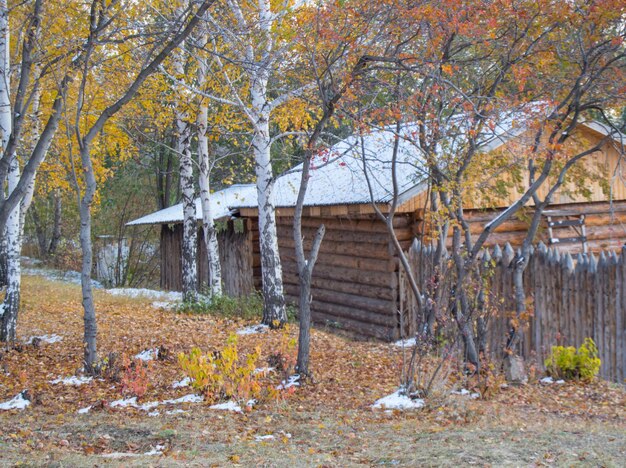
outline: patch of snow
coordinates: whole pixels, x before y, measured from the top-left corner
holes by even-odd
[[[34,340],[37,339],[41,341],[43,343],[49,344],[53,344],[59,342],[63,340],[63,337],[59,335],[55,334],[48,335],[46,334],[47,335],[35,336],[31,336],[25,343],[29,345],[33,344]]]
[[[25,392],[21,392],[12,399],[2,403],[0,403],[0,410],[8,410],[19,409],[21,410],[25,408],[30,405],[30,401],[23,396]]]
[[[273,367],[264,367],[262,368],[257,368],[253,371],[253,375],[257,375],[259,374],[266,375],[270,373],[275,371],[275,368]]]
[[[182,414],[186,414],[189,412],[181,409],[175,409],[173,410],[166,411],[167,416],[168,415]]]
[[[454,390],[450,393],[463,396],[467,396],[473,399],[476,399],[480,398],[480,393],[475,392],[471,392],[465,388],[461,388],[461,390],[459,391]]]
[[[190,377],[186,377],[181,380],[173,383],[172,386],[172,388],[179,388],[188,387],[191,383],[191,379]]]
[[[146,456],[158,456],[162,455],[164,450],[165,446],[161,445],[157,445],[149,451],[142,454],[136,453],[115,452],[111,453],[104,454],[100,455],[105,458],[117,459],[124,458]]]
[[[545,385],[554,384],[560,385],[565,384],[565,381],[560,379],[555,381],[553,378],[548,376],[543,378],[539,381],[540,383]]]
[[[89,412],[92,408],[92,406],[87,406],[89,407],[82,408],[77,411],[78,414],[88,414]]]
[[[51,281],[58,281],[66,283],[80,285],[81,283],[81,273],[76,271],[64,271],[46,268],[28,267],[30,268],[23,268],[21,271],[23,275],[34,276],[40,276]],[[93,288],[102,289],[103,285],[99,281],[92,279],[91,281]]]
[[[254,325],[246,327],[235,332],[239,335],[248,335],[262,333],[267,332],[269,329],[269,325],[259,324],[258,325]]]
[[[260,435],[255,436],[255,441],[259,442],[260,441],[273,440],[275,439],[274,435],[270,434],[265,435],[259,436]]]
[[[221,410],[236,412],[242,413],[241,407],[235,402],[233,401],[229,401],[227,402],[221,403],[210,406],[210,409]]]
[[[110,407],[138,407],[137,402],[137,397],[132,397],[130,398],[122,399],[114,401],[109,404]]]
[[[399,410],[412,409],[418,409],[423,407],[425,403],[423,399],[413,399],[403,393],[402,388],[393,393],[376,401],[372,406],[372,408],[381,408],[391,410],[395,409]]]
[[[171,302],[182,301],[182,293],[173,291],[162,291],[143,288],[114,288],[105,290],[106,293],[116,296],[135,298],[139,298],[152,299],[156,301],[166,301]]]
[[[159,351],[156,347],[152,349],[148,349],[141,352],[134,356],[134,359],[137,359],[145,362],[157,359],[159,355]]]
[[[290,376],[289,376],[287,381],[282,381],[280,385],[277,386],[277,390],[282,390],[287,389],[294,386],[299,386],[300,375],[299,374],[295,374]]]
[[[199,403],[203,401],[204,401],[204,397],[199,395],[193,394],[189,394],[182,397],[175,399],[168,400],[164,400],[161,404],[171,404],[192,403]]]
[[[160,401],[155,401],[149,402],[139,405],[136,397],[118,400],[114,401],[109,404],[110,407],[131,407],[148,412],[159,406],[166,405],[173,405],[185,403],[198,403],[204,401],[204,397],[194,394],[189,394],[179,398]]]
[[[158,309],[171,310],[176,308],[177,304],[177,303],[173,302],[161,301],[155,301],[150,305],[154,308]]]
[[[414,337],[394,342],[393,345],[399,347],[412,347],[416,345],[416,338]]]
[[[160,412],[155,410],[155,411],[150,412],[149,411],[148,416],[153,417],[159,416],[160,414]]]
[[[65,378],[58,378],[48,382],[54,384],[60,384],[74,386],[80,386],[84,384],[90,383],[93,379],[92,377],[78,376],[73,376]]]

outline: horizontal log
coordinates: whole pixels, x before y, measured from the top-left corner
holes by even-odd
[[[339,281],[318,277],[314,271],[311,285],[315,288],[341,292],[370,298],[381,299],[389,301],[394,300],[396,294],[396,290],[390,286],[385,286],[366,285],[344,281]],[[284,271],[284,279],[285,283],[289,283],[295,285],[299,284],[299,275]]]
[[[363,271],[371,271],[392,272],[397,270],[397,260],[393,258],[385,259],[364,258],[353,255],[325,254],[320,253],[316,263],[316,267],[329,266],[336,266],[355,269]],[[280,256],[282,261],[289,261],[296,262],[296,257],[295,252],[291,249],[280,249]]]
[[[396,327],[391,324],[385,326],[366,323],[346,317],[338,317],[334,315],[328,314],[320,310],[312,310],[312,321],[328,326],[333,326],[340,329],[363,336],[388,341],[394,339],[396,331]]]
[[[324,218],[302,217],[302,227],[308,227],[316,229],[323,223],[327,229],[331,229],[366,232],[378,232],[387,233],[386,225],[380,219],[359,219],[338,217],[336,218]],[[401,228],[410,226],[410,220],[405,216],[400,217],[394,217],[393,227]],[[293,227],[293,218],[277,218],[277,225]]]
[[[322,289],[315,287],[311,287],[311,295],[314,302],[323,302],[329,304],[334,304],[354,310],[357,317],[361,314],[373,313],[372,317],[382,317],[395,315],[392,309],[393,303],[391,300],[384,300],[365,297],[331,290]],[[299,287],[285,282],[284,287],[286,293],[293,296],[299,296]],[[385,318],[381,318],[381,323],[387,323]]]
[[[328,239],[324,239],[321,244],[320,249],[320,255],[325,254],[343,254],[348,253],[352,255],[357,255],[361,257],[369,258],[386,259],[390,258],[389,249],[385,246],[378,244],[364,244],[349,242],[339,242]],[[290,238],[281,238],[279,240],[279,247],[295,251],[295,241]],[[312,247],[313,241],[311,237],[306,237],[303,242],[305,250],[308,253]]]
[[[390,237],[385,233],[381,233],[373,232],[369,233],[348,231],[344,230],[330,229],[325,231],[325,239],[342,242],[367,242],[373,244],[380,244],[387,245]],[[277,226],[278,237],[293,238],[293,232],[288,226]],[[302,228],[303,236],[308,237],[312,237],[315,235],[316,229],[310,228]]]
[[[314,272],[314,277],[338,281],[342,281],[356,283],[364,285],[387,286],[394,288],[397,284],[397,274],[393,272],[361,271],[351,268],[320,265],[316,265]],[[283,270],[293,274],[297,274],[297,268],[295,262],[283,262]]]

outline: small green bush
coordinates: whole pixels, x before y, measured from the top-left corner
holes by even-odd
[[[578,350],[574,347],[553,346],[550,355],[545,362],[545,366],[547,371],[550,376],[567,380],[578,379],[585,381],[591,381],[598,373],[602,362],[598,356],[598,350],[594,341],[590,338],[586,338]]]
[[[255,293],[248,296],[240,297],[231,297],[226,295],[210,298],[203,298],[195,302],[187,302],[180,305],[176,308],[176,312],[180,313],[204,315],[204,314],[224,316],[225,317],[238,317],[250,320],[254,319],[258,319],[262,316],[263,304],[261,294]]]

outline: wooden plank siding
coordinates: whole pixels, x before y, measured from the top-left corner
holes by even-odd
[[[239,233],[232,220],[227,223],[226,229],[219,231],[218,238],[222,271],[224,293],[233,297],[248,295],[254,291],[252,271],[252,234],[250,228],[251,222],[245,219],[243,223],[243,230]],[[182,223],[173,225],[162,225],[161,236],[161,288],[167,290],[180,291],[182,287],[181,265],[182,259]],[[198,244],[198,283],[200,291],[207,286],[208,280],[208,262],[203,235],[203,230],[199,227]]]

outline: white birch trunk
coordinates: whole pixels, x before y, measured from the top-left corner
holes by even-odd
[[[210,176],[212,167],[209,152],[209,147],[207,134],[208,126],[208,105],[205,99],[201,99],[199,113],[197,119],[197,128],[200,196],[202,211],[202,221],[208,264],[208,280],[211,297],[217,297],[222,295],[222,275],[217,234],[210,201]],[[202,89],[206,84],[208,68],[205,57],[198,57],[197,85]],[[206,31],[203,30],[200,35],[201,40],[199,49],[204,47],[207,42]]]
[[[203,229],[208,261],[209,285],[211,297],[222,296],[222,278],[218,239],[210,201],[210,177],[211,167],[209,157],[208,139],[206,135],[208,120],[208,106],[202,103],[198,117],[198,144],[200,199],[201,200]]]
[[[196,211],[194,195],[193,161],[191,151],[191,129],[188,122],[188,115],[184,108],[184,103],[179,99],[176,111],[177,143],[177,150],[179,157],[179,172],[184,216],[183,223],[182,256],[182,285],[183,301],[188,302],[197,302],[197,232]],[[174,55],[174,68],[178,77],[183,77],[185,72],[184,65],[184,42]]]
[[[0,312],[2,316],[2,323],[0,331],[0,340],[10,343],[14,342],[16,338],[16,326],[20,300],[20,285],[21,281],[20,260],[20,207],[19,205],[10,213],[6,227],[6,259],[7,287],[5,297]],[[1,0],[0,5],[0,105],[0,125],[2,132],[1,140],[3,150],[6,150],[8,141],[12,130],[12,122],[10,92],[10,60],[8,10],[6,0]],[[8,176],[8,195],[13,192],[19,181],[19,163],[15,155],[12,155]]]
[[[264,300],[263,323],[275,327],[280,327],[287,321],[283,291],[282,268],[278,247],[275,208],[273,197],[273,173],[270,152],[269,122],[267,116],[262,116],[257,122],[257,127],[253,140],[253,148],[255,159],[255,168],[257,179],[258,208],[259,220],[259,234],[262,274],[262,284]]]

